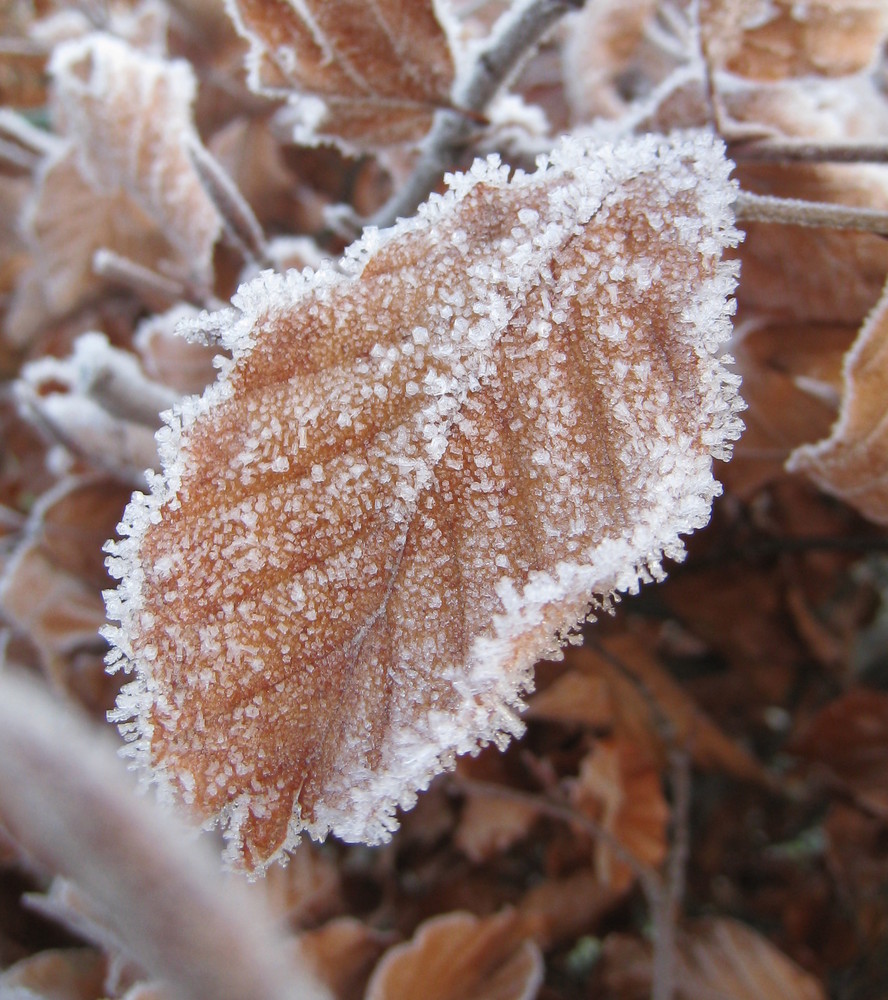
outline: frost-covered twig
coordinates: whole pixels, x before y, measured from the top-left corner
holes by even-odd
[[[261,267],[271,267],[266,239],[261,226],[251,208],[234,182],[204,146],[196,141],[188,144],[188,151],[199,176],[220,214],[228,234],[245,254]]]
[[[211,853],[186,834],[171,817],[135,795],[121,763],[116,760],[112,743],[33,683],[6,672],[0,674],[0,817],[5,828],[34,862],[73,881],[85,891],[135,959],[149,974],[169,982],[183,998],[225,1000],[327,1000],[328,995],[306,970],[285,959],[286,951],[268,913],[236,883],[223,883]]]
[[[888,163],[888,142],[824,142],[805,139],[783,138],[768,138],[736,143],[730,146],[730,155],[738,161],[749,162],[860,163]]]
[[[755,194],[747,191],[738,191],[735,201],[736,218],[738,222],[760,222],[820,228],[831,228],[872,233],[888,237],[888,212],[874,209]]]
[[[443,173],[452,168],[459,151],[473,131],[490,102],[524,57],[541,39],[553,24],[568,11],[580,9],[586,0],[523,0],[501,17],[487,43],[480,50],[468,71],[455,86],[454,103],[459,110],[439,110],[433,129],[426,140],[422,153],[412,173],[403,186],[368,222],[380,228],[391,226],[397,218],[411,216],[438,183]]]

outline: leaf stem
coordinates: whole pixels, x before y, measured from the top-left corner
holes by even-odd
[[[385,229],[399,218],[411,216],[437,185],[445,171],[452,167],[460,151],[476,128],[478,118],[521,61],[567,11],[580,9],[586,0],[523,0],[501,16],[486,44],[482,46],[468,72],[454,87],[454,102],[458,110],[443,109],[438,112],[434,124],[412,173],[400,189],[367,223]]]
[[[734,205],[737,222],[760,222],[820,228],[830,228],[872,233],[888,237],[888,212],[875,209],[755,194],[747,191],[738,191]]]

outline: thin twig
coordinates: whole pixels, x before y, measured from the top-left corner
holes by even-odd
[[[820,228],[830,228],[872,233],[888,237],[888,212],[875,209],[761,195],[746,191],[738,191],[734,205],[736,217],[739,222],[760,222]]]
[[[6,108],[0,108],[0,138],[7,143],[17,146],[36,160],[42,159],[62,145],[62,141],[57,137],[30,123],[24,116]]]
[[[674,747],[670,751],[670,782],[672,793],[671,841],[666,873],[665,890],[661,895],[652,914],[654,927],[651,1000],[673,1000],[675,988],[675,961],[677,950],[677,930],[684,893],[689,850],[689,818],[691,798],[691,755],[686,749]]]
[[[123,285],[149,301],[158,300],[167,303],[174,303],[185,298],[186,289],[183,283],[163,275],[131,259],[106,248],[101,248],[94,253],[92,265],[95,274],[108,280]]]
[[[459,153],[477,126],[477,122],[493,98],[522,60],[565,12],[582,8],[585,0],[524,0],[505,13],[497,23],[487,44],[483,46],[462,82],[458,81],[454,88],[454,103],[458,110],[446,109],[439,111],[414,170],[403,186],[367,223],[381,228],[391,226],[398,218],[411,216],[435,187],[444,173],[454,165]]]
[[[189,145],[189,154],[202,183],[219,211],[228,234],[245,255],[262,267],[271,267],[265,235],[252,209],[232,179],[213,156],[200,144],[194,143]]]
[[[888,142],[820,142],[812,140],[787,138],[768,138],[738,143],[730,147],[730,157],[743,162],[755,162],[862,163],[888,163]]]

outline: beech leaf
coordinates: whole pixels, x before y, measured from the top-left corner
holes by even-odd
[[[431,0],[340,0],[335,5],[321,0],[228,0],[228,9],[238,29],[250,44],[249,80],[252,87],[262,93],[291,98],[296,104],[305,138],[323,136],[365,146],[383,146],[419,139],[429,130],[436,109],[449,106],[455,67],[449,43]]]
[[[318,839],[332,831],[347,841],[380,842],[397,826],[394,814],[458,755],[522,732],[518,711],[536,659],[552,653],[594,606],[662,574],[663,557],[682,558],[681,535],[704,525],[720,488],[712,476],[712,456],[725,458],[740,431],[738,385],[718,354],[730,331],[735,265],[720,258],[733,242],[731,169],[720,142],[704,132],[667,137],[647,136],[609,145],[566,139],[530,176],[489,159],[450,179],[450,190],[386,232],[368,231],[337,269],[262,276],[239,290],[235,307],[195,323],[194,334],[219,336],[232,353],[214,387],[174,408],[158,437],[164,474],[153,479],[151,496],[133,495],[108,566],[122,584],[108,595],[110,668],[136,669],[115,713],[135,758],[206,818],[222,817],[233,858],[251,869],[265,864],[305,830]]]
[[[23,215],[36,260],[17,296],[8,325],[13,338],[20,343],[48,316],[59,316],[96,294],[105,283],[93,270],[97,251],[108,250],[200,288],[212,283],[214,246],[222,231],[222,217],[202,185],[188,150],[200,142],[191,117],[197,82],[188,63],[152,57],[111,36],[97,32],[56,47],[49,67],[54,84],[51,111],[55,126],[64,136],[39,167],[34,194]]]
[[[844,500],[874,522],[888,525],[888,416],[885,409],[888,396],[888,289],[865,323],[844,360],[844,386],[840,413],[829,437],[815,444],[802,445],[791,454],[787,464],[789,471],[806,473],[826,491]]]

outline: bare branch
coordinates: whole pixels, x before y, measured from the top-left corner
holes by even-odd
[[[767,138],[730,145],[730,156],[741,162],[836,163],[888,163],[888,143],[838,142],[821,142],[803,139],[781,138]]]
[[[747,191],[738,191],[735,203],[737,222],[760,222],[820,228],[830,228],[873,233],[882,236],[888,236],[888,212],[872,209],[755,194]]]
[[[261,266],[271,266],[268,255],[267,244],[262,228],[251,208],[232,179],[206,148],[197,143],[190,143],[189,150],[192,162],[201,180],[220,213],[227,232],[244,254]]]
[[[435,123],[413,172],[397,193],[367,223],[383,229],[391,225],[399,218],[411,216],[438,183],[446,170],[450,169],[492,99],[521,62],[558,19],[571,10],[579,10],[585,0],[524,0],[505,13],[497,23],[487,44],[480,50],[474,63],[462,82],[455,85],[454,102],[460,111],[442,110],[438,112]]]

